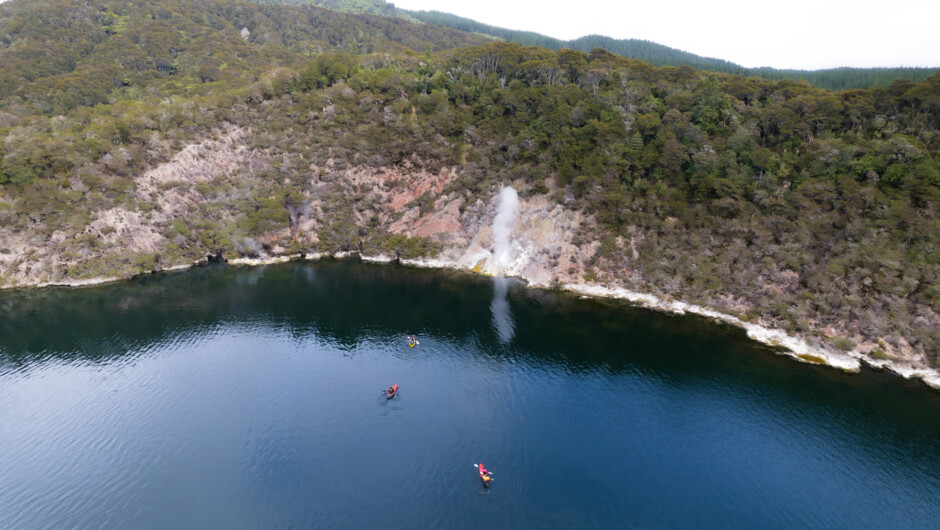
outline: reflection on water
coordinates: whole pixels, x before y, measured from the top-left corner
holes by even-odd
[[[0,293],[0,528],[264,528],[287,527],[369,528],[390,524],[410,528],[661,527],[679,528],[926,527],[940,518],[940,395],[915,384],[872,372],[854,375],[794,363],[750,342],[740,330],[547,291],[513,289],[509,280],[397,267],[327,262],[250,268],[212,266],[178,274],[156,275],[93,289],[46,289]],[[485,496],[473,463],[483,461],[497,478]],[[401,397],[386,401],[380,390],[400,383]],[[419,334],[421,347],[408,348],[404,333]]]
[[[515,327],[507,295],[509,283],[508,279],[502,276],[493,277],[493,297],[490,308],[491,309],[493,325],[500,343],[505,345],[511,341],[514,335]]]
[[[252,267],[242,271],[236,276],[236,282],[241,285],[253,286],[258,284],[258,283],[264,276],[267,265],[260,265],[262,266]]]

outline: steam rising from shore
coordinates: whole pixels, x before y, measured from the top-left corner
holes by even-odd
[[[509,236],[518,216],[519,208],[519,202],[517,192],[511,187],[504,187],[500,193],[498,212],[494,220],[493,234],[494,238],[494,249],[495,271],[496,275],[502,275],[502,270],[511,263],[512,259]]]

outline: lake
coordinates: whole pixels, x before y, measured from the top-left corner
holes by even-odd
[[[461,273],[325,260],[252,268],[215,265],[172,274],[157,274],[95,288],[23,290],[0,292],[0,528],[477,528],[799,528],[935,528],[940,520],[940,394],[920,384],[868,370],[856,375],[797,363],[747,339],[743,331],[696,318],[665,315],[616,303],[527,288],[516,282]],[[493,475],[492,486],[484,489],[473,464],[483,462]],[[383,390],[399,383],[399,395],[386,401]],[[416,334],[420,345],[408,347],[409,334]]]

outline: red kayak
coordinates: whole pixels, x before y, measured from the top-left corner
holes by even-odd
[[[478,471],[482,482],[485,487],[489,487],[491,479],[488,472],[485,467],[481,462],[478,466]]]
[[[398,385],[394,384],[393,386],[389,388],[386,392],[386,398],[389,399],[393,398],[397,393],[398,389]]]

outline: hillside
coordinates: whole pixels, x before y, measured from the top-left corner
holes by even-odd
[[[839,90],[885,86],[898,79],[921,81],[936,72],[937,68],[898,67],[894,68],[853,68],[847,67],[818,70],[776,69],[768,67],[747,68],[723,59],[705,57],[641,39],[616,39],[599,35],[590,35],[567,41],[546,36],[535,32],[515,30],[485,24],[463,17],[437,11],[412,11],[400,9],[382,0],[254,0],[261,3],[299,5],[315,5],[335,10],[354,13],[367,13],[435,24],[523,45],[543,47],[556,51],[565,48],[588,52],[598,47],[623,57],[640,60],[658,66],[689,66],[701,70],[760,77],[773,80],[785,79],[804,80],[815,86],[831,90]]]
[[[0,44],[3,68],[0,72],[0,96],[8,105],[14,95],[17,102],[46,113],[59,114],[80,106],[90,106],[118,99],[136,99],[142,96],[190,95],[209,92],[254,79],[274,66],[300,67],[311,55],[327,50],[341,49],[356,55],[393,52],[403,54],[411,50],[432,51],[484,42],[481,38],[438,26],[416,25],[395,18],[354,16],[315,7],[284,9],[243,3],[195,2],[80,3],[21,0],[0,4],[0,30],[5,36]]]
[[[773,80],[785,79],[804,80],[817,87],[833,90],[886,86],[896,79],[923,80],[936,72],[938,68],[915,68],[909,67],[887,68],[852,68],[848,67],[818,70],[775,69],[770,67],[747,68],[722,59],[704,57],[649,41],[637,39],[618,39],[597,35],[590,35],[567,41],[549,37],[533,32],[506,29],[480,23],[469,19],[435,11],[404,12],[405,15],[417,20],[470,32],[494,36],[506,41],[524,45],[545,47],[556,51],[565,48],[589,52],[595,48],[601,48],[624,57],[636,59],[658,66],[689,66],[701,70],[760,77]]]
[[[394,4],[379,0],[252,0],[258,3],[277,5],[291,5],[296,6],[311,5],[354,14],[365,14],[399,18],[414,22],[419,22],[415,18],[409,15],[407,11],[397,8]]]
[[[518,270],[546,285],[575,284],[627,289],[710,307],[755,324],[788,331],[822,347],[917,369],[940,366],[940,158],[940,74],[919,83],[897,80],[887,87],[831,93],[803,83],[699,72],[689,67],[656,67],[596,49],[589,54],[493,42],[449,29],[368,15],[349,15],[311,7],[265,6],[243,2],[91,2],[13,0],[0,6],[0,286],[93,280],[185,265],[212,253],[231,258],[354,251],[369,255],[484,260],[491,242],[492,197],[507,183],[519,189],[526,217]]]

